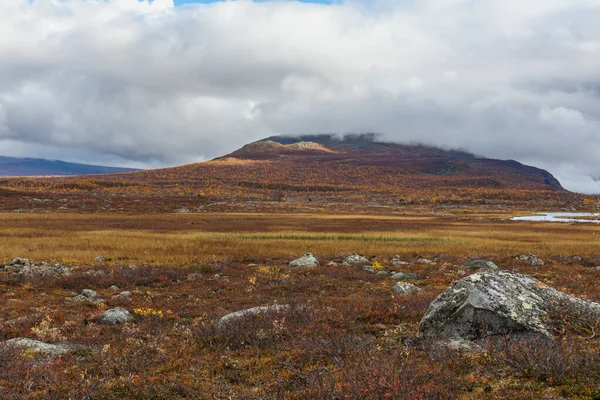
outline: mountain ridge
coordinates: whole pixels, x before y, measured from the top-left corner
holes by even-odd
[[[0,156],[0,177],[24,177],[47,176],[93,175],[129,172],[137,171],[138,169],[131,168],[113,167],[95,165],[79,163],[74,163],[58,160],[54,160],[35,158],[21,158],[5,156]]]

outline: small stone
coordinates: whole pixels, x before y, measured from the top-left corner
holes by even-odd
[[[498,267],[494,262],[486,260],[470,260],[461,265],[456,266],[457,268],[472,269],[474,270],[479,269],[498,269]]]
[[[24,349],[24,350],[42,353],[54,356],[66,353],[75,349],[75,346],[67,343],[63,343],[51,344],[27,338],[16,338],[5,341],[4,344]]]
[[[311,253],[308,253],[303,256],[297,259],[290,262],[289,265],[291,267],[317,267],[320,265],[318,260],[316,256]]]
[[[372,264],[371,263],[367,258],[361,255],[357,254],[353,254],[349,255],[344,258],[343,265],[349,267],[358,267],[368,265]]]
[[[111,309],[104,312],[98,322],[101,324],[106,324],[110,325],[123,324],[130,321],[134,319],[133,315],[127,310],[118,306],[117,308]]]
[[[98,297],[98,293],[96,291],[89,289],[84,289],[81,291],[81,295],[89,299],[94,299]]]
[[[271,314],[276,314],[287,313],[290,309],[290,305],[285,304],[281,305],[276,304],[269,306],[261,306],[239,311],[228,314],[224,316],[218,320],[215,326],[218,329],[222,329],[235,322],[243,319],[260,315]]]
[[[393,290],[395,293],[403,295],[411,293],[420,291],[421,289],[411,283],[402,281],[399,281],[394,285]]]
[[[420,274],[416,273],[406,272],[397,272],[392,275],[392,278],[396,280],[403,280],[407,279],[408,280],[420,280],[424,278],[424,276]]]
[[[94,258],[94,263],[98,264],[102,264],[106,262],[107,260],[107,258],[101,255]]]
[[[119,287],[115,285],[112,285],[107,289],[113,291],[118,291],[119,289]]]

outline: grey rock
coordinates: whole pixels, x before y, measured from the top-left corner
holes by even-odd
[[[403,295],[413,293],[422,290],[415,285],[409,282],[399,281],[394,285],[393,290],[395,293]]]
[[[410,263],[408,262],[397,259],[393,259],[391,262],[391,265],[394,266],[401,266],[410,265]]]
[[[486,260],[470,260],[461,265],[456,266],[457,268],[461,268],[474,270],[483,269],[494,269],[494,270],[498,269],[498,267],[494,262]]]
[[[221,282],[228,283],[231,281],[229,277],[227,276],[223,276],[219,274],[216,274],[209,278],[210,279],[208,280]]]
[[[75,350],[77,347],[67,343],[62,343],[52,344],[39,341],[27,338],[16,338],[5,341],[4,344],[15,347],[25,350],[37,352],[52,356],[66,353]]]
[[[329,267],[335,267],[339,265],[336,262],[332,261],[326,264]]]
[[[417,263],[422,264],[427,264],[432,265],[436,264],[436,262],[432,260],[428,259],[421,259],[417,260]]]
[[[101,255],[96,257],[95,257],[93,261],[97,264],[101,264],[105,263],[106,260],[107,262],[107,258]]]
[[[129,291],[124,291],[120,293],[113,296],[112,297],[113,299],[120,300],[131,300],[132,293]]]
[[[107,289],[113,291],[118,291],[119,289],[119,287],[115,285],[112,285]]]
[[[343,261],[343,265],[349,267],[358,267],[362,266],[371,265],[371,262],[365,257],[361,255],[357,254],[353,254],[346,256]]]
[[[89,299],[94,299],[98,297],[98,293],[95,291],[91,289],[84,289],[81,291],[81,295]]]
[[[90,270],[83,273],[85,274],[85,275],[96,278],[102,278],[106,276],[107,275],[104,271],[100,270]]]
[[[544,266],[544,261],[542,260],[534,254],[524,254],[526,255],[521,255],[517,258],[522,262],[524,262],[532,266]]]
[[[11,266],[30,266],[31,264],[32,263],[28,260],[30,259],[16,257],[8,264]]]
[[[134,318],[132,314],[127,310],[118,306],[117,308],[111,309],[104,312],[98,322],[102,324],[114,325],[119,324],[123,324],[132,321]]]
[[[36,265],[26,266],[21,269],[18,274],[22,280],[26,280],[38,278],[56,278],[62,276],[68,276],[70,273],[70,267],[57,263],[53,264],[49,263],[44,263],[40,265]]]
[[[291,267],[318,267],[319,265],[319,261],[316,256],[311,253],[308,253],[303,256],[290,262],[289,265]]]
[[[419,325],[419,336],[425,338],[433,338],[441,340],[475,340],[497,335],[511,335],[517,338],[530,335],[540,335],[552,338],[551,331],[552,321],[547,320],[548,310],[558,315],[568,313],[573,318],[600,318],[600,304],[581,299],[558,291],[528,276],[501,270],[494,270],[475,273],[456,282],[433,301]]]
[[[424,278],[424,276],[420,274],[416,273],[408,272],[397,272],[392,275],[393,280],[420,280]]]
[[[221,330],[225,328],[231,324],[244,319],[261,315],[274,314],[281,314],[289,312],[291,306],[286,304],[282,305],[275,304],[270,306],[261,306],[235,312],[226,315],[220,318],[217,322],[215,326],[217,329]]]

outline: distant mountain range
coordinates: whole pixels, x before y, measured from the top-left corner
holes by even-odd
[[[85,175],[108,174],[134,171],[136,169],[101,166],[66,162],[62,161],[30,158],[17,158],[0,156],[0,176],[8,177],[25,176],[46,176],[69,175]]]

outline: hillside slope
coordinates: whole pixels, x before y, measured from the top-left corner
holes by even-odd
[[[326,135],[316,135],[295,137],[277,136],[249,144],[234,152],[217,160],[232,158],[243,160],[265,161],[304,164],[315,162],[333,164],[344,166],[365,166],[386,167],[385,173],[405,175],[410,174],[422,185],[436,187],[445,186],[444,181],[450,186],[504,188],[539,190],[564,190],[559,182],[549,172],[511,160],[499,160],[480,158],[466,152],[454,150],[445,150],[431,146],[388,143],[379,141],[373,133],[341,137]]]

